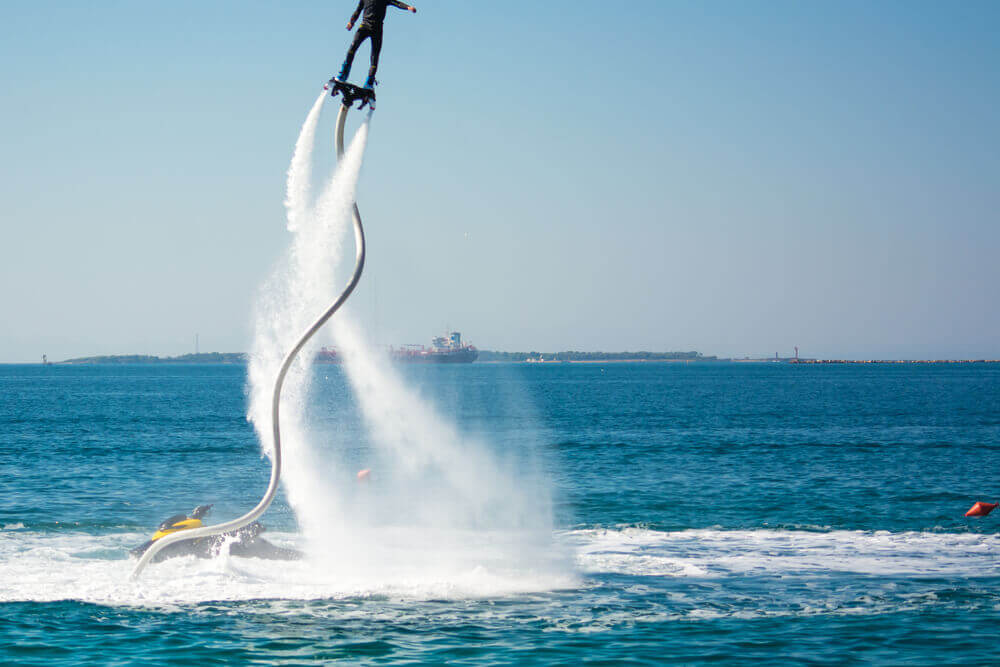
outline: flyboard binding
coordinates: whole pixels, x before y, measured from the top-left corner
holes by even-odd
[[[360,101],[358,109],[363,109],[367,104],[373,111],[375,108],[375,91],[370,88],[363,88],[347,82],[332,78],[323,88],[327,90],[331,90],[331,97],[336,97],[339,93],[342,98],[344,106],[350,107],[356,101]]]

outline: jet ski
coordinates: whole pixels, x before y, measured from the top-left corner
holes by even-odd
[[[266,530],[259,522],[254,522],[238,530],[214,536],[183,541],[168,545],[153,557],[152,562],[160,562],[166,559],[179,556],[193,555],[199,558],[211,558],[218,555],[225,544],[229,542],[229,554],[233,556],[279,560],[297,560],[303,557],[302,552],[294,549],[278,547],[259,536]],[[180,514],[169,517],[160,524],[150,540],[141,545],[130,550],[131,555],[138,558],[157,540],[167,535],[181,531],[203,526],[202,518],[210,511],[212,504],[198,506],[188,515]]]

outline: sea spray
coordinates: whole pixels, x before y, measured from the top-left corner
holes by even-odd
[[[572,579],[564,551],[553,543],[552,508],[547,484],[520,456],[500,457],[489,444],[465,433],[438,411],[431,401],[410,387],[382,350],[373,349],[360,325],[347,312],[334,323],[333,332],[354,397],[369,433],[371,480],[354,483],[341,502],[350,511],[341,531],[329,532],[324,551],[335,556],[338,566],[360,576],[371,574],[391,584],[447,581],[464,590],[499,591],[536,590],[542,580],[551,585],[568,584]]]
[[[456,425],[443,417],[432,403],[408,385],[383,351],[373,348],[357,321],[347,313],[334,324],[333,330],[351,386],[368,428],[377,455],[392,466],[381,475],[392,474],[396,481],[419,483],[420,505],[409,509],[409,514],[423,522],[467,528],[519,529],[543,525],[546,532],[551,530],[548,497],[538,480],[502,463],[484,442],[460,431]]]
[[[369,435],[359,443],[344,443],[318,433],[307,421],[312,353],[308,347],[288,374],[282,399],[283,483],[305,539],[312,581],[336,583],[338,589],[407,591],[419,596],[425,591],[438,595],[445,591],[476,595],[535,590],[571,583],[568,562],[554,546],[547,484],[494,454],[488,445],[466,435],[405,383],[381,352],[370,348],[362,331],[341,311],[332,320],[345,361],[344,368]],[[283,357],[308,325],[338,296],[335,272],[348,225],[368,129],[364,122],[329,182],[314,204],[310,203],[312,155],[321,106],[318,101],[304,123],[288,174],[286,205],[293,240],[287,256],[259,293],[255,342],[249,372],[251,401],[250,415],[266,453],[271,450],[271,390]],[[375,469],[369,482],[355,482],[356,467],[348,463],[347,445],[369,449],[366,456]]]
[[[303,124],[288,173],[285,202],[292,242],[286,255],[259,291],[255,314],[255,336],[248,369],[250,401],[248,417],[254,425],[265,453],[269,454],[273,449],[271,402],[275,379],[284,357],[310,325],[340,294],[335,274],[345,230],[348,225],[368,134],[368,121],[362,124],[326,186],[312,206],[309,201],[313,148],[323,100],[322,95],[314,105]],[[289,370],[282,392],[283,483],[286,494],[306,535],[322,532],[336,497],[327,493],[328,483],[316,473],[316,449],[311,445],[303,414],[309,391],[309,369],[315,353],[315,345],[307,345]]]

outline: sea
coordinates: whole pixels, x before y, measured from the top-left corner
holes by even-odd
[[[248,379],[241,365],[0,365],[0,663],[7,664],[429,664],[1000,664],[1000,514],[966,519],[971,504],[1000,497],[1000,364],[803,365],[723,362],[415,365],[397,369],[407,386],[461,439],[467,437],[490,463],[458,470],[451,477],[466,499],[492,483],[490,469],[513,483],[509,498],[532,499],[546,534],[524,546],[524,559],[495,546],[519,540],[472,511],[459,526],[441,501],[448,489],[400,482],[385,454],[368,458],[374,427],[360,412],[349,380],[340,366],[316,366],[303,422],[312,442],[314,484],[351,489],[351,505],[318,500],[309,511],[337,537],[334,545],[305,539],[295,499],[312,497],[289,479],[262,521],[273,544],[311,550],[309,562],[279,562],[221,554],[208,560],[187,556],[152,565],[133,582],[131,548],[146,541],[164,518],[213,502],[209,522],[234,518],[257,503],[271,471],[248,415]],[[443,449],[432,463],[447,471],[456,455]],[[345,559],[352,551],[366,554],[364,568]]]

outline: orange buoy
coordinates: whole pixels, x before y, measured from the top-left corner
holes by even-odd
[[[366,468],[361,470],[357,474],[357,478],[358,482],[370,480],[371,470]]]
[[[976,502],[965,514],[966,517],[972,517],[985,516],[987,515],[998,506],[998,503]]]

